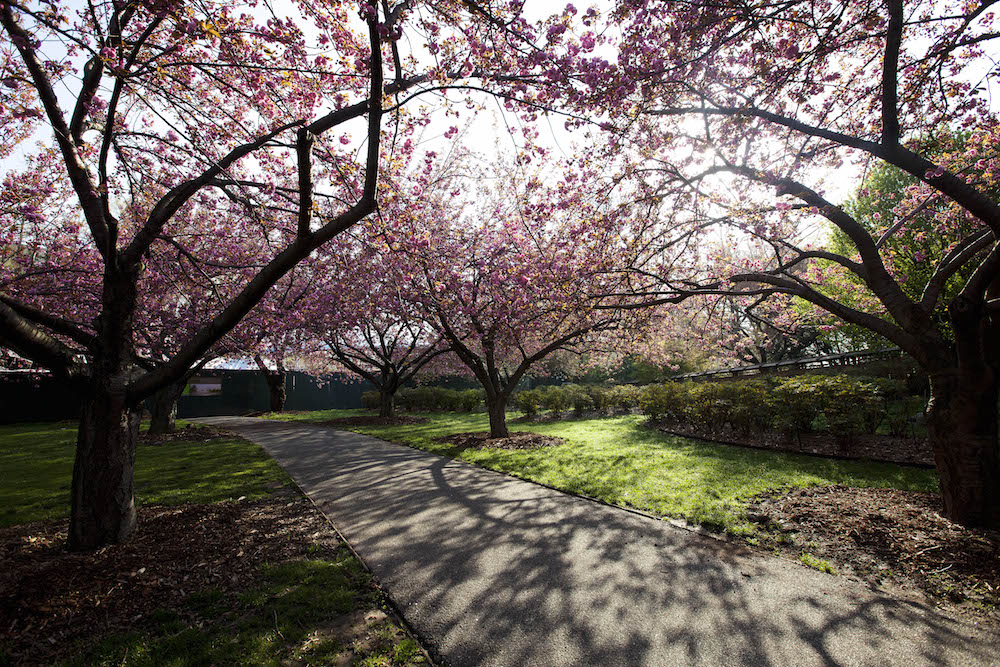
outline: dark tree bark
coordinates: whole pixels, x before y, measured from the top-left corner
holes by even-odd
[[[260,355],[256,355],[255,360],[262,373],[268,388],[269,394],[269,412],[283,412],[287,396],[286,381],[287,377],[287,373],[280,360],[276,361],[276,368],[273,370],[269,369]]]
[[[384,386],[380,388],[380,393],[379,416],[388,418],[395,416],[395,398],[396,388]]]
[[[506,409],[509,396],[508,392],[503,392],[491,393],[488,391],[486,401],[490,424],[491,437],[496,438],[509,437],[509,432],[506,420]]]
[[[133,494],[134,461],[141,414],[137,405],[128,401],[127,389],[134,373],[133,321],[136,303],[137,272],[109,268],[105,273],[102,313],[97,322],[97,334],[93,351],[94,365],[87,387],[78,433],[71,492],[71,515],[68,544],[70,550],[91,550],[103,545],[124,541],[135,530],[136,512]]]
[[[983,386],[978,382],[971,382],[952,372],[931,375],[931,398],[928,409],[929,438],[933,447],[944,509],[948,517],[962,525],[995,527],[1000,524],[1000,459],[998,455],[997,420],[998,385],[995,379]]]
[[[931,398],[928,408],[929,439],[934,451],[944,509],[949,518],[964,525],[992,527],[1000,526],[1000,443],[998,439],[998,401],[1000,390],[1000,324],[988,313],[984,300],[972,299],[960,294],[949,306],[949,315],[955,338],[955,363],[930,372]],[[994,285],[987,296],[993,299],[998,286]]]
[[[149,434],[153,435],[173,433],[176,427],[177,403],[187,384],[186,380],[165,387],[155,394],[150,400],[150,421]]]

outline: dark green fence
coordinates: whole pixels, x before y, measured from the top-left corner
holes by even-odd
[[[46,374],[8,372],[0,374],[0,423],[31,422],[44,422],[79,418],[81,403],[81,392],[69,383]],[[178,406],[178,416],[184,418],[204,416],[235,415],[266,411],[269,405],[268,390],[262,374],[255,370],[206,370],[199,374],[198,378],[211,378],[219,381],[221,391],[212,395],[186,395],[181,397]],[[338,377],[319,379],[300,372],[289,372],[286,377],[286,410],[307,410],[361,408],[361,393],[372,388],[367,382],[350,382]]]

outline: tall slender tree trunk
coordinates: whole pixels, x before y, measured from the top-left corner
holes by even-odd
[[[285,404],[287,395],[286,390],[286,371],[280,360],[276,364],[276,369],[272,371],[269,369],[261,356],[257,353],[255,360],[264,378],[268,388],[269,394],[269,412],[282,412]]]
[[[269,391],[269,408],[270,412],[283,412],[287,397],[286,386],[286,371],[280,367],[275,371],[269,371],[265,372],[265,377]]]
[[[90,550],[125,540],[136,528],[136,512],[133,494],[133,477],[136,446],[141,415],[139,406],[128,404],[126,392],[133,373],[133,317],[135,309],[137,274],[110,266],[106,271],[101,313],[96,322],[97,338],[93,352],[93,366],[79,427],[71,490],[71,509],[68,542],[70,550]]]
[[[930,441],[933,447],[945,513],[951,519],[964,525],[1000,528],[1000,450],[998,446],[998,387],[995,377],[986,382],[971,382],[955,371],[931,374],[931,398],[928,408],[928,424]]]
[[[188,381],[184,381],[172,384],[157,392],[150,400],[150,413],[151,411],[149,434],[158,434],[173,433],[176,427],[177,405],[179,399]]]
[[[487,392],[486,403],[489,416],[491,437],[497,438],[510,436],[506,420],[506,410],[508,395],[502,392]]]

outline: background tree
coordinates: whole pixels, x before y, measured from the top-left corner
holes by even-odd
[[[318,281],[302,309],[304,324],[315,344],[332,363],[324,364],[326,371],[346,371],[371,383],[380,394],[379,417],[395,416],[395,398],[397,391],[425,368],[428,363],[447,351],[440,338],[423,322],[418,311],[402,294],[408,283],[408,277],[401,273],[402,264],[389,260],[379,252],[378,246],[352,235],[345,235],[323,252],[314,267]]]
[[[622,328],[637,328],[644,314],[640,311],[622,311],[615,307],[622,300],[619,267],[629,249],[621,245],[621,228],[629,224],[608,201],[599,199],[599,171],[578,163],[561,170],[562,178],[553,185],[543,184],[535,171],[478,169],[466,161],[459,176],[444,177],[430,166],[421,173],[423,199],[407,207],[407,217],[394,219],[389,227],[379,230],[386,262],[402,262],[411,281],[404,294],[484,388],[492,437],[507,437],[506,408],[510,396],[529,369],[556,351],[585,347],[599,337]],[[459,197],[461,192],[476,193],[470,202]],[[548,164],[536,168],[552,177]]]
[[[999,128],[982,85],[993,66],[981,53],[996,37],[988,4],[889,1],[864,3],[795,1],[776,6],[767,2],[676,3],[618,3],[623,30],[618,109],[628,121],[636,160],[632,174],[669,203],[671,220],[684,219],[701,229],[725,226],[771,254],[767,262],[715,262],[709,271],[675,273],[667,261],[660,266],[661,301],[678,301],[698,295],[731,294],[754,297],[783,294],[801,298],[847,322],[867,329],[905,349],[931,377],[929,426],[946,513],[965,524],[1000,525],[1000,457],[997,434],[998,360],[997,298],[1000,294],[1000,206],[994,196]],[[873,229],[825,195],[815,177],[852,161],[890,164],[915,179],[889,218]],[[860,309],[828,293],[818,274],[803,270],[821,260],[852,274],[883,313]],[[904,239],[923,211],[932,211],[941,245],[933,256],[922,257],[910,246],[908,262],[890,261],[894,246],[887,239]],[[851,241],[848,253],[810,247],[806,227],[821,219],[833,225]],[[927,150],[926,136],[938,136],[943,126],[971,133],[963,149],[938,156]],[[907,293],[905,267],[926,262],[925,285],[919,294]],[[947,323],[935,315],[947,310]]]

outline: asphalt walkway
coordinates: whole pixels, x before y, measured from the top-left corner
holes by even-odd
[[[247,418],[217,418],[198,420],[232,429],[264,447],[328,516],[372,570],[419,635],[451,667],[487,665],[658,665],[1000,665],[1000,635],[940,614],[921,604],[893,599],[847,579],[824,574],[780,559],[763,557],[674,526],[459,462],[358,434],[323,427]]]

